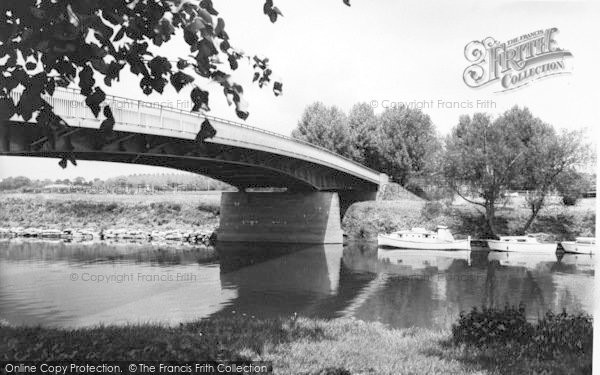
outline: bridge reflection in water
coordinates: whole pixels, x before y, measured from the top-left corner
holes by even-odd
[[[593,258],[589,256],[526,257],[484,252],[425,253],[379,250],[372,244],[352,243],[344,247],[340,245],[294,245],[224,244],[215,249],[171,248],[165,245],[133,244],[80,244],[0,241],[0,318],[13,324],[20,324],[75,327],[105,323],[145,322],[150,321],[173,324],[205,317],[243,314],[264,318],[297,314],[319,318],[348,317],[381,322],[394,327],[416,326],[446,328],[455,320],[460,311],[483,305],[501,307],[506,303],[526,303],[530,319],[542,314],[548,309],[593,312]],[[80,279],[85,275],[132,275],[132,280],[94,282]],[[182,279],[166,280],[177,275]],[[70,280],[74,273],[79,280]],[[151,280],[157,276],[164,280]]]

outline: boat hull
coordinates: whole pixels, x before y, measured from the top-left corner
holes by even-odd
[[[579,243],[572,241],[566,241],[560,243],[564,251],[568,253],[587,254],[594,254],[596,251],[596,245],[589,243]]]
[[[447,250],[451,251],[460,250],[470,250],[470,240],[458,240],[450,242],[431,242],[409,241],[385,235],[378,235],[378,246],[383,247],[389,247],[403,249],[433,250]]]
[[[510,252],[525,253],[555,253],[557,249],[557,243],[526,243],[510,242],[494,240],[487,240],[489,250]]]

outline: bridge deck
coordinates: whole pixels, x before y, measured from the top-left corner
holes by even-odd
[[[247,125],[203,114],[186,111],[153,103],[107,95],[104,103],[109,104],[115,119],[114,130],[142,134],[149,134],[190,140],[195,139],[204,119],[208,119],[217,132],[215,137],[205,140],[211,143],[261,151],[294,158],[325,166],[375,184],[380,184],[380,176],[378,172],[323,148],[286,136]],[[77,90],[60,88],[55,91],[53,96],[44,96],[45,100],[53,107],[56,114],[60,116],[72,127],[98,128],[104,117],[97,119],[85,103],[85,98]],[[20,98],[20,93],[13,92],[13,100],[17,103]],[[16,116],[13,120],[20,121]]]

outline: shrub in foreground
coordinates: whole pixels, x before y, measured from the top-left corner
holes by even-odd
[[[564,311],[559,314],[549,312],[535,324],[527,321],[524,305],[518,307],[506,306],[502,309],[484,307],[480,310],[475,307],[470,313],[461,313],[458,323],[452,326],[452,338],[455,345],[464,344],[471,347],[502,346],[518,351],[518,356],[532,358],[539,360],[549,360],[565,356],[581,356],[591,354],[593,341],[593,326],[592,317],[584,314],[568,314]]]
[[[507,306],[502,309],[489,308],[484,306],[481,310],[474,308],[468,313],[461,313],[457,324],[452,326],[452,330],[453,340],[455,344],[479,345],[486,345],[498,343],[517,342],[515,343],[524,344],[528,342],[534,330],[533,326],[527,321],[524,306],[521,305],[517,307]]]

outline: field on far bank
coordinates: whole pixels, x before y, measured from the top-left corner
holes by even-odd
[[[16,193],[0,194],[0,226],[6,227],[19,226],[24,227],[63,228],[94,228],[99,230],[105,228],[119,228],[153,230],[168,230],[172,229],[185,230],[213,230],[218,224],[218,216],[220,204],[220,192],[183,192],[177,193],[125,195],[109,194],[84,194],[80,193],[70,194],[40,194]]]

